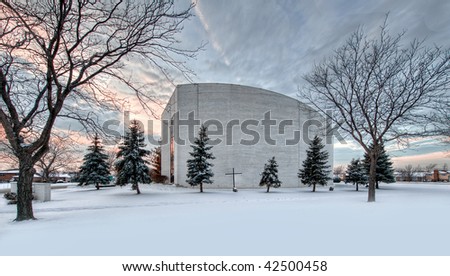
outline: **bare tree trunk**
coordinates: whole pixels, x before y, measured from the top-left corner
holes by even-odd
[[[267,185],[267,193],[269,193],[270,185]]]
[[[313,192],[315,192],[316,188],[316,184],[314,182],[313,187],[312,193]]]
[[[17,184],[17,214],[16,221],[20,221],[34,219],[32,203],[33,196],[32,191],[32,183],[35,172],[35,170],[31,161],[31,158],[20,158],[19,163],[19,178]]]
[[[376,173],[376,167],[377,157],[375,153],[373,152],[372,151],[369,155],[370,157],[370,161],[369,180],[368,201],[369,202],[375,202]],[[378,150],[377,149],[374,145],[374,150]]]
[[[47,182],[46,183],[50,182],[50,181],[49,177],[50,178],[49,174],[50,174],[48,170],[47,169],[43,169],[42,174],[42,178],[43,182]]]
[[[356,191],[359,191],[359,184],[358,183],[354,183],[356,184]]]
[[[202,194],[203,190],[203,183],[200,183],[200,191]]]
[[[35,164],[39,166],[42,172],[41,175],[42,182],[50,182],[49,177],[50,179],[50,172],[47,167],[43,166],[40,165],[42,164]],[[38,162],[40,162],[39,160]]]
[[[376,184],[376,189],[379,189],[379,181],[377,179]]]

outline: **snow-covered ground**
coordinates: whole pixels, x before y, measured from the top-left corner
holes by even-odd
[[[317,193],[311,193],[310,188],[294,189],[271,189],[271,193],[265,193],[265,189],[244,190],[234,193],[230,190],[210,190],[206,187],[202,195],[198,190],[157,184],[141,185],[143,194],[137,195],[127,187],[106,188],[98,191],[93,188],[70,186],[65,189],[52,190],[52,202],[35,202],[34,207],[37,221],[13,222],[16,206],[6,205],[6,199],[0,199],[0,255],[450,255],[450,185],[415,184],[385,184],[377,191],[377,203],[367,203],[367,189],[361,188],[359,192],[354,191],[354,186],[339,184],[332,193],[325,187],[319,187]]]

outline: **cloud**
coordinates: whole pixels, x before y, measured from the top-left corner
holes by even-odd
[[[335,139],[334,146],[334,166],[342,165],[346,165],[351,162],[350,161],[351,159],[355,158],[363,158],[364,152],[361,146],[354,141],[350,139],[345,139],[345,143],[341,143]]]
[[[230,64],[230,62],[226,55],[224,50],[213,32],[211,32],[208,22],[205,16],[202,11],[201,7],[200,2],[198,2],[194,9],[202,24],[205,30],[208,34],[208,35],[210,42],[215,50],[219,53],[224,60],[225,63],[228,67]]]
[[[331,1],[256,1],[252,0],[242,1],[233,0],[227,1],[206,1],[200,0],[196,8],[196,13],[199,19],[191,23],[201,24],[205,30],[212,47],[201,54],[201,62],[195,62],[199,81],[220,81],[251,85],[274,90],[291,96],[295,95],[303,74],[309,72],[315,62],[319,62],[336,48],[359,26],[363,25],[370,32],[378,31],[386,13],[390,12],[390,25],[393,32],[399,32],[407,28],[407,39],[415,37],[428,39],[439,44],[446,43],[450,32],[448,28],[450,18],[444,13],[450,9],[448,1],[437,0],[433,1],[365,1],[359,0],[349,1],[345,0]]]
[[[423,165],[437,163],[438,166],[441,166],[445,164],[450,164],[450,156],[445,152],[430,152],[432,153],[418,154],[410,156],[393,157],[392,160],[393,161],[396,168],[400,168],[410,164],[414,166],[421,165]]]

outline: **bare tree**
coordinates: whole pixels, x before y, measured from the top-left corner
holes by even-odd
[[[338,177],[340,181],[343,181],[345,179],[346,169],[347,171],[347,166],[343,165],[340,165],[333,168],[333,173],[334,177]]]
[[[336,175],[340,176],[340,175],[344,174],[346,170],[346,166],[344,165],[340,165],[333,168],[333,174]]]
[[[425,166],[426,173],[427,172],[432,172],[433,170],[437,165],[438,164],[432,163],[431,163]]]
[[[427,48],[422,41],[414,41],[402,48],[403,33],[393,36],[389,34],[385,20],[377,38],[369,38],[361,28],[354,32],[344,44],[334,52],[333,56],[315,67],[311,73],[305,76],[306,88],[300,91],[300,95],[337,125],[346,133],[359,143],[370,158],[370,167],[368,197],[369,202],[375,201],[376,165],[381,145],[391,140],[397,139],[410,134],[409,123],[415,119],[416,114],[429,104],[436,101],[445,94],[445,90],[450,87],[450,50],[439,47]],[[326,112],[329,108],[333,112]]]
[[[117,160],[117,153],[118,149],[115,147],[113,148],[112,148],[105,150],[105,153],[108,157],[106,161],[106,162],[112,171],[113,170],[115,166],[114,165]]]
[[[41,171],[43,180],[47,182],[49,179],[49,175],[61,169],[67,170],[71,170],[76,163],[77,158],[76,149],[77,145],[69,133],[64,134],[60,133],[56,134],[53,134],[49,142],[49,149],[38,161],[34,167]],[[13,151],[5,137],[2,127],[0,125],[0,161],[5,164],[6,164],[11,168],[17,168],[19,164],[19,160]]]
[[[417,166],[416,168],[414,167],[410,164],[408,164],[401,168],[396,169],[396,171],[400,173],[402,182],[403,181],[412,181],[415,171],[416,173]]]
[[[182,29],[182,23],[191,16],[193,3],[184,8],[175,7],[173,0],[142,1],[123,0],[99,1],[78,0],[56,1],[25,0],[21,1],[0,0],[0,122],[4,128],[7,140],[19,162],[17,221],[34,219],[32,204],[32,179],[35,171],[34,166],[48,150],[52,130],[58,117],[62,117],[74,119],[87,126],[100,128],[95,115],[99,109],[120,107],[121,102],[116,93],[107,84],[108,80],[118,82],[128,87],[138,98],[142,106],[151,112],[150,103],[157,101],[147,86],[135,80],[131,74],[127,75],[127,63],[143,61],[148,66],[152,66],[170,78],[170,73],[172,69],[188,77],[191,73],[184,65],[184,61],[195,56],[199,49],[187,50],[182,48],[175,37]]]
[[[35,167],[41,170],[41,177],[44,182],[49,182],[51,175],[56,173],[61,170],[68,169],[71,163],[73,163],[76,158],[75,149],[76,143],[68,136],[53,136],[49,143],[49,148],[47,152],[39,159]]]
[[[402,171],[403,179],[410,182],[412,181],[414,172],[415,172],[415,168],[410,164],[409,164],[405,166]]]

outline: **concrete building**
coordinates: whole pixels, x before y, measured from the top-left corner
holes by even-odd
[[[186,161],[190,158],[191,146],[201,124],[205,124],[208,128],[208,134],[211,140],[212,152],[217,159],[212,160],[214,176],[212,185],[205,185],[205,188],[232,188],[232,177],[226,174],[233,170],[242,174],[236,175],[237,188],[253,188],[258,187],[261,173],[267,160],[274,155],[279,165],[279,177],[282,182],[282,187],[304,187],[297,176],[298,171],[305,159],[309,141],[317,134],[321,136],[330,155],[329,164],[332,168],[333,153],[332,136],[325,136],[325,120],[317,112],[298,100],[278,93],[262,89],[240,85],[207,83],[209,84],[189,84],[177,86],[162,115],[162,174],[167,176],[172,183],[187,186],[186,179],[187,168]]]

